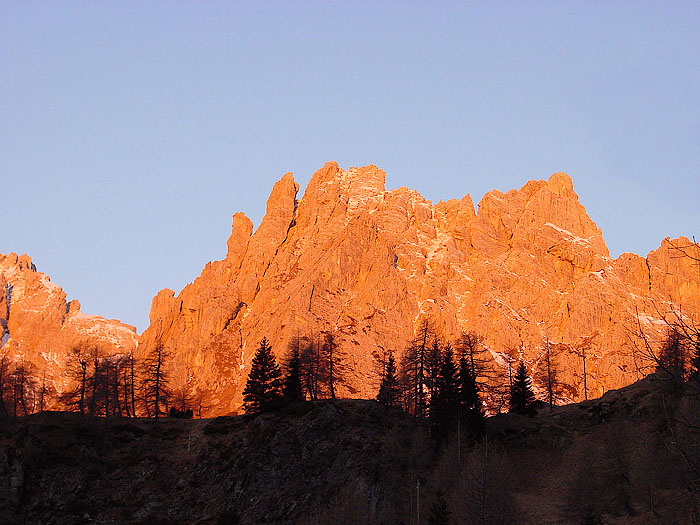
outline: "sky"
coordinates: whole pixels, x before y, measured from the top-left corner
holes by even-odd
[[[565,2],[427,2],[335,1],[177,2],[0,1],[0,253],[26,253],[87,312],[118,319],[144,330],[152,297],[163,287],[179,291],[199,274],[207,261],[224,258],[233,212],[242,211],[259,225],[272,184],[291,170],[303,189],[315,170],[331,159],[346,167],[374,164],[387,171],[387,189],[409,186],[434,202],[470,194],[476,202],[491,189],[506,191],[561,170],[568,173],[589,215],[600,226],[613,257],[628,251],[645,255],[667,237],[700,235],[700,2]]]

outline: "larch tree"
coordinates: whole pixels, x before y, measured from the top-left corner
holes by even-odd
[[[407,389],[406,396],[410,402],[413,415],[420,419],[425,418],[427,405],[426,400],[426,396],[428,389],[427,370],[427,366],[429,346],[429,341],[432,336],[432,330],[426,319],[421,324],[411,345],[406,351],[403,356],[401,365],[402,379]]]
[[[243,394],[244,402],[243,406],[246,413],[253,414],[260,413],[272,408],[282,395],[282,373],[269,344],[265,337],[260,342],[252,363],[251,370]]]
[[[143,360],[144,374],[142,383],[143,387],[144,400],[146,407],[147,414],[152,414],[155,419],[167,414],[167,407],[170,396],[169,381],[169,377],[166,372],[165,365],[166,361],[170,358],[170,353],[159,342]]]
[[[77,409],[81,414],[85,413],[87,408],[88,386],[90,379],[90,374],[88,369],[89,363],[89,354],[85,345],[80,344],[71,348],[67,362],[68,374],[75,382],[75,386],[62,394],[60,398],[61,402],[69,408]]]
[[[123,365],[121,369],[122,375],[123,400],[127,417],[136,417],[136,380],[135,375],[136,361],[133,351],[123,357]]]
[[[489,366],[492,361],[489,350],[482,344],[482,337],[474,332],[463,332],[458,339],[456,345],[457,355],[461,358],[463,355],[467,360],[476,381],[480,389],[486,389],[490,387],[495,375]]]
[[[539,369],[535,377],[538,383],[544,386],[550,411],[556,403],[561,393],[561,387],[558,378],[558,370],[556,362],[556,353],[554,345],[547,339],[545,339],[542,352],[539,363]]]
[[[197,389],[195,393],[194,400],[194,412],[200,420],[204,412],[210,409],[208,402],[209,396],[207,392],[201,389]]]
[[[28,415],[33,413],[36,401],[35,397],[36,393],[36,381],[33,374],[23,363],[16,365],[10,376],[10,382],[13,394],[13,416],[22,415]]]
[[[46,368],[44,368],[42,374],[41,385],[39,388],[38,395],[39,411],[44,412],[47,399],[49,392],[46,382]]]
[[[295,342],[299,345],[301,372],[301,377],[303,389],[308,396],[309,400],[315,401],[320,398],[321,362],[318,340],[311,334],[309,337],[297,338]]]
[[[169,412],[170,416],[181,419],[189,419],[193,417],[194,397],[192,393],[192,388],[187,378],[191,376],[190,369],[186,370],[185,378],[181,381],[179,386],[175,390],[173,396],[173,402]]]
[[[328,389],[328,394],[331,399],[336,399],[336,387],[345,381],[346,368],[344,358],[344,354],[338,345],[336,337],[333,333],[327,333],[324,342],[321,347],[321,363],[324,381]]]

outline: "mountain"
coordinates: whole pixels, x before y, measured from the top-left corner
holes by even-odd
[[[13,254],[0,256],[0,353],[16,364],[23,363],[25,367],[38,382],[44,381],[48,390],[49,408],[56,399],[56,394],[65,391],[71,381],[65,371],[73,347],[82,346],[87,349],[98,348],[101,356],[109,356],[121,353],[127,354],[136,350],[138,342],[138,335],[135,328],[117,321],[83,313],[77,299],[67,302],[66,293],[45,274],[39,272],[29,256]]]
[[[349,367],[340,395],[348,397],[374,397],[377,388],[376,363],[388,350],[400,353],[410,344],[419,326],[426,320],[441,339],[452,341],[463,332],[478,333],[489,352],[492,369],[507,378],[509,361],[523,359],[532,373],[542,370],[545,340],[552,342],[564,400],[580,400],[584,397],[583,350],[586,354],[588,397],[632,383],[642,375],[632,332],[642,328],[652,342],[660,340],[673,313],[695,314],[700,311],[700,274],[697,263],[676,248],[691,244],[687,239],[664,240],[660,248],[643,257],[628,253],[611,259],[601,232],[580,204],[569,175],[557,172],[547,180],[530,181],[518,190],[488,192],[475,210],[470,195],[434,204],[412,189],[385,190],[385,173],[373,165],[345,170],[330,161],[314,174],[301,199],[297,199],[299,187],[290,172],[273,186],[261,225],[254,231],[252,222],[243,213],[235,213],[225,259],[208,263],[198,277],[178,294],[168,288],[159,292],[152,301],[149,326],[140,338],[138,351],[142,356],[161,343],[171,352],[172,386],[185,385],[207,395],[210,416],[238,410],[251,361],[259,341],[266,336],[281,359],[293,337],[334,333]]]

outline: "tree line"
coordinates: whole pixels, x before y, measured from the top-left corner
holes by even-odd
[[[14,363],[10,361],[6,354],[0,357],[0,418],[13,417],[28,415],[37,411],[42,411],[48,401],[48,392],[45,375],[38,379],[34,369],[29,366],[25,366],[24,362]]]
[[[379,368],[376,399],[386,406],[399,408],[429,423],[435,434],[447,434],[460,426],[469,429],[478,428],[484,413],[485,397],[496,412],[504,410],[524,414],[532,413],[536,400],[532,385],[533,378],[539,383],[544,402],[553,407],[561,398],[561,386],[558,380],[555,345],[546,340],[540,355],[534,364],[535,374],[531,378],[524,363],[508,358],[506,378],[493,367],[493,359],[478,335],[472,332],[463,334],[453,342],[442,342],[427,322],[423,322],[412,341],[398,359],[392,351],[376,359]],[[202,391],[193,392],[187,383],[173,386],[166,364],[171,357],[162,344],[158,344],[144,357],[138,360],[133,354],[104,356],[98,347],[81,344],[72,349],[68,359],[66,374],[73,385],[58,398],[63,407],[88,415],[130,417],[200,417],[206,408]],[[349,370],[345,354],[333,332],[292,338],[280,367],[266,338],[259,343],[244,392],[244,410],[248,413],[262,412],[285,403],[337,398],[339,386],[345,384]],[[700,383],[700,338],[696,329],[686,323],[678,322],[670,325],[659,351],[640,331],[639,358],[652,363],[667,378],[680,383],[689,382]],[[0,417],[21,416],[44,410],[50,402],[45,374],[40,374],[31,366],[11,361],[4,355],[0,360]]]
[[[376,400],[385,406],[403,410],[428,423],[431,432],[439,441],[454,433],[475,434],[479,432],[485,416],[484,395],[497,393],[500,397],[506,397],[509,411],[522,414],[531,414],[536,400],[531,379],[524,363],[520,361],[515,374],[509,369],[509,380],[504,394],[502,385],[493,386],[495,373],[490,365],[492,359],[476,333],[464,333],[454,344],[442,341],[436,336],[428,323],[423,322],[414,339],[398,360],[392,351],[378,359],[379,373]],[[243,394],[243,408],[246,413],[253,414],[275,409],[285,404],[336,398],[338,386],[345,383],[348,369],[344,354],[332,332],[316,336],[296,337],[290,342],[285,356],[279,364],[266,337],[261,340],[255,354]],[[548,401],[555,405],[558,391],[555,370],[552,363],[551,346],[547,343],[542,360],[546,364],[540,377],[545,381]]]
[[[157,419],[164,416],[183,418],[202,417],[202,411],[206,409],[204,392],[200,391],[193,392],[187,382],[175,386],[167,370],[167,362],[172,357],[162,344],[158,344],[143,358],[137,359],[133,353],[105,356],[97,345],[79,344],[72,348],[67,360],[66,375],[71,386],[58,397],[58,402],[63,408],[91,416],[146,417]],[[0,417],[24,416],[43,411],[48,404],[49,390],[46,383],[45,372],[39,380],[35,369],[20,363],[12,363],[6,355],[0,358]]]

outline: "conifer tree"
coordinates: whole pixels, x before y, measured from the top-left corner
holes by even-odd
[[[431,398],[435,396],[438,388],[438,379],[443,361],[443,351],[439,339],[435,336],[432,346],[428,349],[426,357],[426,374]]]
[[[484,417],[483,407],[479,394],[475,373],[468,358],[464,354],[460,359],[458,381],[458,390],[460,414],[462,419],[467,425],[473,429],[480,427]]]
[[[436,500],[432,503],[428,520],[429,525],[449,525],[452,513],[441,489],[436,494]]]
[[[282,383],[281,372],[271,348],[265,337],[260,342],[259,347],[253,359],[250,373],[243,393],[244,397],[244,409],[246,413],[259,413],[271,408],[281,396]]]
[[[431,397],[430,404],[430,422],[436,438],[439,441],[445,438],[456,420],[458,414],[459,404],[458,377],[451,347],[448,344],[444,349],[438,375],[436,379],[436,385],[435,394]]]
[[[291,403],[304,401],[305,398],[302,386],[302,376],[299,339],[292,341],[290,345],[291,353],[285,367],[285,375],[283,383],[283,396],[285,400]]]
[[[383,374],[382,379],[377,397],[377,401],[382,404],[389,407],[400,407],[401,398],[401,391],[398,379],[395,360],[392,353],[390,352],[387,359]]]
[[[535,400],[535,396],[531,387],[531,381],[524,363],[521,359],[510,391],[510,412],[521,414],[529,414],[532,410],[532,406]]]

